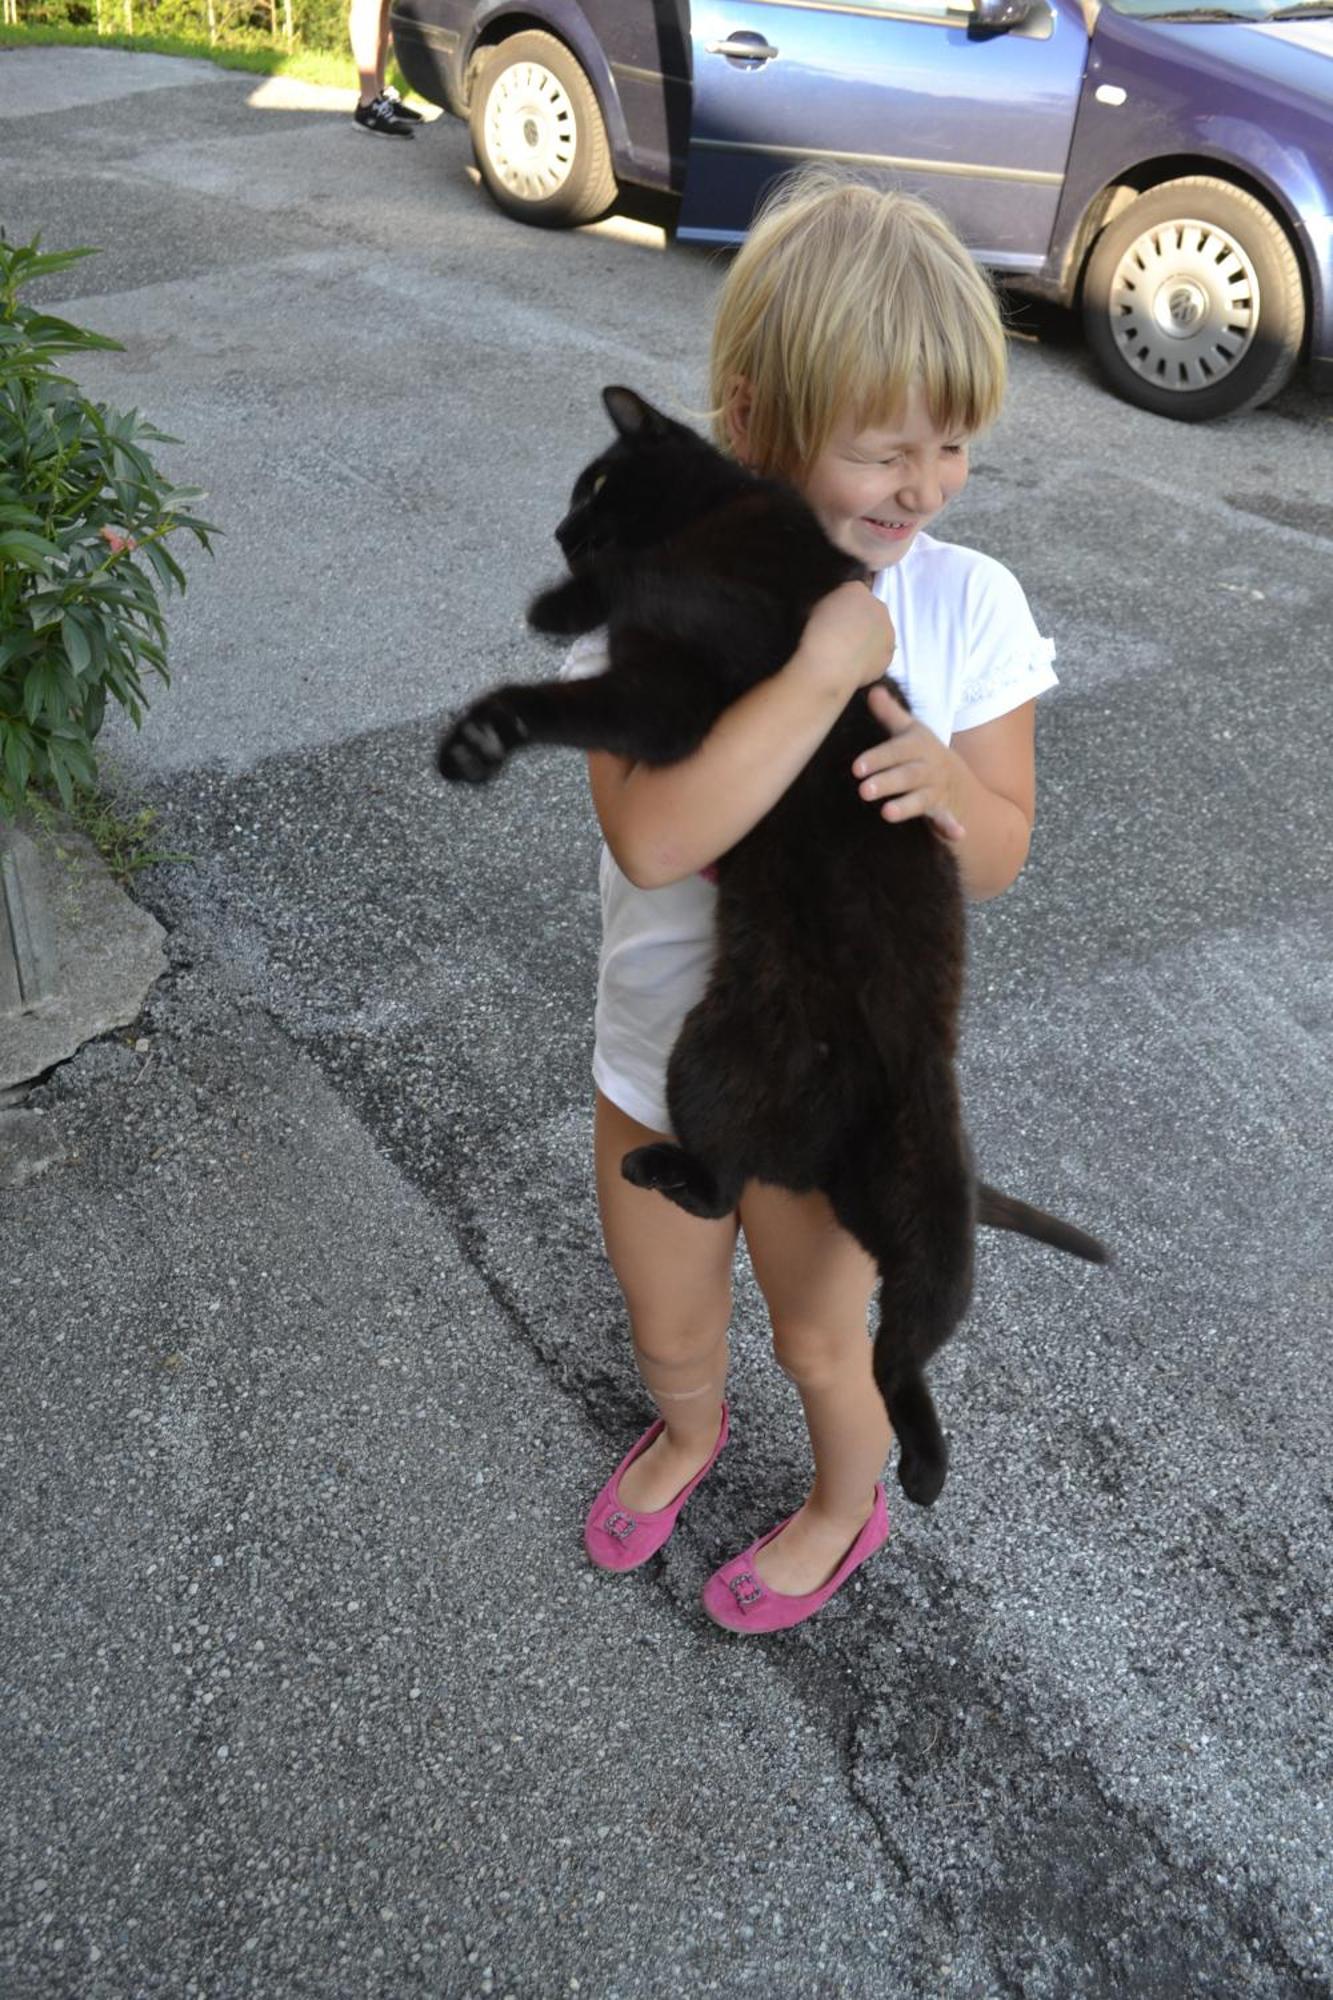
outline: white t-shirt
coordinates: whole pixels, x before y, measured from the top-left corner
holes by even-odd
[[[992,557],[921,534],[899,564],[876,573],[871,587],[891,612],[898,643],[891,672],[904,689],[914,714],[947,744],[953,734],[993,720],[1056,685],[1052,642],[1039,634],[1021,586],[1009,571]],[[704,992],[711,963],[716,889],[700,875],[649,892],[631,885],[603,844],[600,865],[603,935],[599,966],[593,1073],[598,1087],[627,1114],[657,1131],[670,1131],[665,1094],[666,1062],[686,1014]],[[577,640],[564,666],[563,678],[582,678],[604,671],[607,661],[603,632]]]

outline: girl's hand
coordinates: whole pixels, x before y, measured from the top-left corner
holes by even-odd
[[[965,829],[956,815],[964,789],[966,767],[960,758],[895,700],[887,687],[873,689],[868,698],[869,709],[890,733],[887,740],[859,756],[852,767],[863,800],[882,800],[881,817],[895,823],[921,816],[930,817],[935,831],[950,843],[964,839]]]
[[[804,629],[797,656],[806,672],[813,671],[825,684],[845,700],[857,687],[870,686],[889,670],[896,648],[896,636],[889,611],[862,582],[848,582],[826,595],[815,607]]]

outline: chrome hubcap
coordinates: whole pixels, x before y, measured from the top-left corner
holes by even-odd
[[[487,98],[484,122],[488,158],[500,182],[513,196],[530,201],[546,200],[563,186],[573,169],[576,149],[576,125],[573,105],[559,80],[539,62],[526,62],[508,66],[497,79]]]
[[[1261,308],[1258,276],[1243,248],[1215,225],[1182,219],[1147,231],[1126,250],[1113,276],[1111,288],[1111,328],[1123,358],[1141,377],[1164,389],[1185,393],[1218,383],[1237,367],[1254,340]]]

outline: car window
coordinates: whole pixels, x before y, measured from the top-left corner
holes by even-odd
[[[864,16],[885,15],[900,19],[915,19],[957,26],[966,21],[973,11],[970,0],[827,0],[822,6],[819,0],[797,0],[803,11]]]
[[[1199,0],[1107,0],[1114,13],[1141,19],[1189,21],[1228,21],[1261,23],[1280,18],[1295,18],[1297,13],[1325,11],[1324,0],[1317,0],[1317,4],[1294,8],[1289,0],[1207,0],[1205,5]]]
[[[855,9],[836,9],[832,11],[850,11],[943,22],[947,20],[954,25],[972,12],[970,0],[861,0]]]

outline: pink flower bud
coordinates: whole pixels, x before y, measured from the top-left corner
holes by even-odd
[[[138,545],[136,539],[109,525],[104,525],[99,531],[100,536],[107,544],[113,555],[135,550]]]

